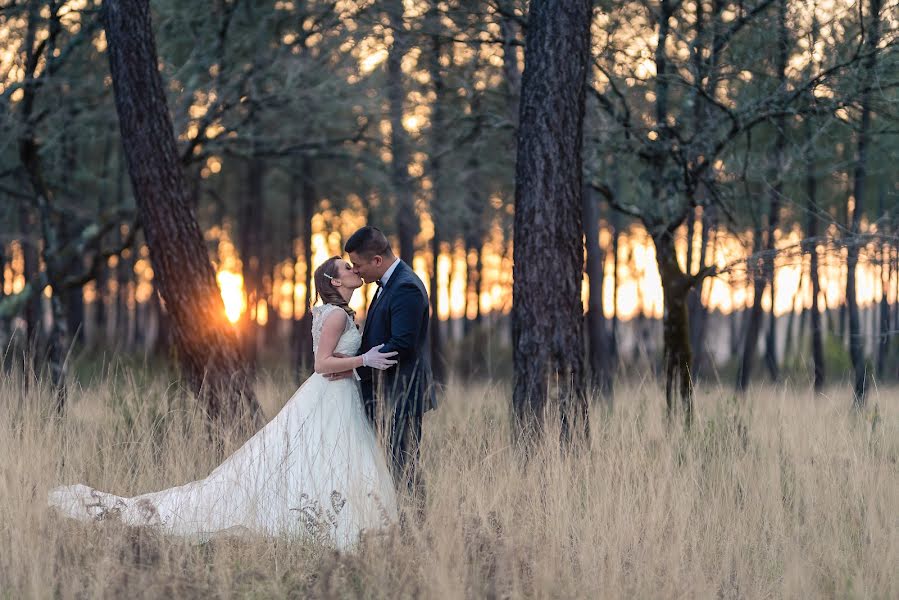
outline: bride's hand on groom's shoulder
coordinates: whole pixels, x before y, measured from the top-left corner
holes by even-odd
[[[370,349],[362,355],[363,366],[380,370],[385,370],[397,364],[397,361],[394,357],[399,353],[395,351],[383,352],[380,350],[386,345],[383,343]]]

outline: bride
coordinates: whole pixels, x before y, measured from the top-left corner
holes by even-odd
[[[332,257],[318,267],[313,278],[323,304],[312,309],[312,332],[316,371],[296,392],[273,419],[205,478],[177,487],[127,498],[99,491],[82,484],[54,488],[49,494],[48,504],[68,516],[83,520],[117,519],[126,524],[153,526],[172,534],[206,540],[217,534],[261,533],[267,535],[308,536],[345,550],[357,541],[361,532],[382,527],[398,519],[395,492],[384,454],[363,409],[358,381],[352,377],[330,381],[323,375],[367,366],[383,370],[395,364],[394,353],[379,353],[380,346],[356,357],[362,339],[348,304],[354,290],[362,286],[362,279],[352,271],[351,265],[339,257]]]

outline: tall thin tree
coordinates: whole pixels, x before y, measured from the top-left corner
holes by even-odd
[[[860,248],[857,239],[861,229],[861,218],[864,211],[864,202],[866,193],[868,148],[870,141],[871,117],[871,90],[877,58],[876,50],[880,39],[880,24],[882,0],[869,0],[870,19],[869,32],[864,44],[868,55],[862,66],[861,120],[858,131],[857,152],[853,175],[853,192],[854,206],[846,207],[851,209],[849,228],[854,239],[850,239],[847,250],[847,268],[846,301],[849,325],[849,347],[854,379],[854,388],[853,406],[857,409],[864,408],[867,390],[867,382],[871,374],[867,371],[857,297],[856,274]]]
[[[395,202],[396,225],[400,248],[400,258],[412,266],[414,251],[414,241],[419,228],[418,218],[416,213],[412,183],[409,173],[409,143],[407,133],[403,125],[404,107],[406,95],[403,79],[402,62],[408,50],[409,37],[404,18],[404,3],[400,0],[389,0],[385,5],[393,41],[388,51],[387,64],[387,94],[389,106],[391,166],[391,180]]]
[[[592,190],[588,188],[583,191],[584,211],[584,228],[586,248],[586,270],[589,282],[588,311],[586,316],[591,388],[598,393],[608,406],[611,406],[613,395],[613,360],[610,337],[603,307],[604,274],[606,253],[599,243],[600,215],[599,196]]]
[[[765,360],[772,380],[777,381],[779,374],[776,350],[775,279],[775,233],[778,228],[783,190],[782,173],[786,143],[786,118],[779,114],[772,122],[774,129],[774,151],[771,157],[770,173],[769,202],[765,232],[759,227],[756,232],[760,238],[755,240],[754,249],[764,251],[763,256],[757,263],[754,280],[754,297],[747,327],[744,333],[744,349],[736,385],[738,391],[745,390],[750,380],[763,316],[762,301],[765,290],[769,290],[771,302],[765,348]],[[786,90],[787,82],[786,70],[790,47],[786,20],[787,0],[779,0],[777,22],[778,30],[775,60],[776,76],[780,87]]]
[[[441,237],[445,211],[446,193],[445,175],[442,158],[446,143],[446,114],[447,92],[441,60],[445,51],[441,21],[442,15],[436,2],[429,10],[426,19],[431,44],[428,67],[434,93],[434,99],[431,123],[431,149],[429,159],[429,167],[432,189],[430,214],[433,224],[433,236],[431,242],[432,260],[430,278],[430,293],[431,315],[429,334],[432,375],[436,383],[445,381],[441,327],[439,315],[438,267],[441,245]]]
[[[201,395],[210,417],[230,420],[246,412],[258,419],[259,413],[247,364],[240,352],[236,335],[226,320],[223,303],[197,220],[189,205],[189,194],[179,160],[173,126],[168,110],[154,40],[148,0],[108,0],[102,5],[111,75],[125,154],[158,288],[171,318],[171,329],[180,364],[192,390]]]
[[[819,300],[821,290],[819,270],[819,259],[816,240],[818,233],[818,186],[817,163],[818,159],[817,148],[813,142],[817,121],[813,113],[805,118],[806,134],[806,142],[808,146],[806,169],[806,198],[807,220],[806,233],[811,242],[806,242],[806,250],[810,255],[810,278],[812,293],[810,312],[814,383],[814,390],[820,393],[824,389],[826,378],[826,368],[823,351],[823,328]],[[820,27],[817,16],[813,14],[810,36],[810,47],[814,48],[820,32]]]

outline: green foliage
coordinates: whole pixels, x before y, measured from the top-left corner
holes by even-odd
[[[23,310],[26,304],[31,299],[34,287],[30,284],[26,284],[20,292],[7,296],[0,297],[0,319],[9,319],[18,314]]]
[[[671,28],[659,54],[661,6],[606,0],[597,6],[584,138],[585,180],[607,184],[618,204],[658,227],[674,230],[695,203],[715,210],[715,225],[742,234],[761,225],[772,184],[782,183],[782,229],[807,224],[806,179],[811,174],[817,183],[816,211],[823,233],[827,225],[844,226],[867,68],[856,52],[870,31],[870,5],[838,4],[824,21],[806,4],[766,2],[719,2],[697,22],[697,3],[666,3],[674,12],[664,22]],[[374,59],[392,43],[383,3],[308,1],[215,2],[202,11],[180,0],[153,0],[152,5],[158,53],[178,142],[201,225],[209,227],[235,222],[249,208],[263,233],[258,248],[238,248],[244,266],[257,260],[267,271],[295,251],[286,216],[300,194],[302,165],[311,161],[314,202],[326,229],[344,237],[359,223],[345,217],[344,208],[395,235],[385,67]],[[516,161],[515,82],[509,79],[509,66],[517,68],[527,19],[525,2],[464,1],[426,5],[438,12],[439,32],[421,10],[409,8],[404,18],[411,47],[403,61],[405,111],[416,120],[408,128],[416,211],[428,217],[444,242],[476,246],[496,223],[508,244]],[[0,242],[41,237],[36,222],[26,232],[33,192],[25,179],[16,141],[30,132],[38,144],[42,176],[53,193],[53,225],[66,224],[68,238],[89,237],[104,211],[133,205],[122,156],[98,0],[83,3],[38,1],[9,3],[0,13],[6,55],[0,97]],[[896,211],[895,181],[897,81],[896,27],[883,27],[874,73],[865,212],[869,224]],[[496,328],[476,328],[445,352],[465,376],[507,379],[512,376],[512,353]],[[41,57],[32,113],[27,116],[21,100],[29,31],[44,40],[51,29],[53,6],[66,14],[54,43],[59,56]],[[439,69],[444,85],[440,147],[435,141],[435,86],[429,71],[436,34],[443,48]],[[825,350],[828,377],[841,378],[851,363],[840,339],[827,338]],[[796,380],[810,372],[807,356],[787,356],[787,374]],[[771,152],[779,136],[785,135],[784,172],[772,174]],[[776,64],[781,43],[789,50],[790,66],[782,82]],[[2,317],[21,312],[21,297],[0,302]],[[249,174],[257,167],[265,169],[260,190],[248,190]],[[734,379],[735,364],[718,369],[722,381]],[[623,229],[627,218],[617,213],[606,220]],[[665,77],[655,77],[663,53],[667,61]],[[503,43],[500,26],[511,26],[512,37]],[[429,241],[426,233],[417,242],[420,252]],[[310,232],[299,230],[301,241],[310,243]],[[440,160],[439,186],[433,171]]]
[[[502,323],[490,324],[486,320],[480,325],[473,325],[471,331],[458,341],[449,343],[447,356],[455,372],[463,378],[472,378],[476,380],[511,381],[513,374],[513,355],[511,346],[504,337]]]
[[[848,350],[844,341],[841,337],[828,333],[823,342],[823,349],[824,359],[828,374],[833,373],[835,377],[839,377],[851,371],[852,367],[851,361]]]

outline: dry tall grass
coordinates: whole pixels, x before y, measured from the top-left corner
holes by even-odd
[[[622,387],[614,413],[594,412],[591,447],[562,456],[551,442],[526,464],[510,444],[506,390],[455,386],[441,408],[427,417],[423,460],[428,490],[426,518],[421,529],[368,539],[355,553],[341,555],[307,544],[272,539],[215,541],[199,545],[110,522],[85,525],[61,519],[45,507],[46,490],[58,484],[80,482],[128,496],[205,476],[218,460],[194,411],[162,382],[143,386],[111,376],[85,389],[73,390],[69,415],[63,421],[52,415],[50,392],[14,377],[0,381],[0,597],[385,597],[592,597],[899,597],[899,390],[879,390],[870,400],[880,406],[879,420],[849,416],[843,389],[830,399],[780,388],[761,388],[737,406],[726,391],[707,389],[700,394],[698,423],[691,433],[666,430],[659,391],[653,385]],[[291,395],[286,387],[264,382],[259,391],[270,412]]]

